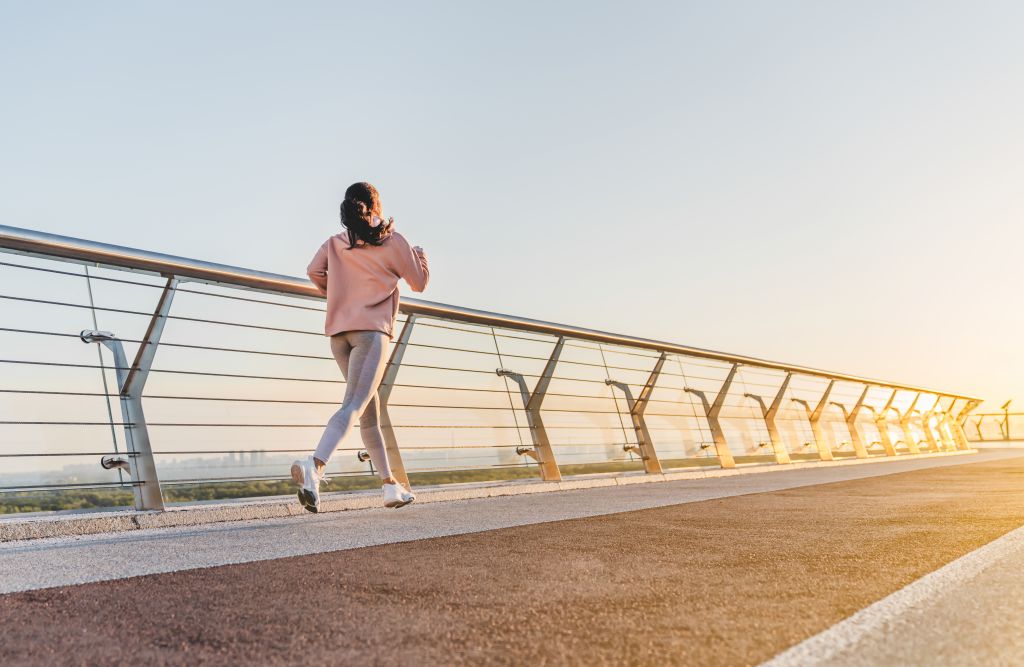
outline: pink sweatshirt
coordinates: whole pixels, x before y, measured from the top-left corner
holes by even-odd
[[[307,268],[308,277],[327,298],[325,334],[329,336],[342,332],[359,330],[380,331],[394,338],[394,324],[399,308],[398,280],[403,278],[415,292],[423,292],[429,280],[428,260],[421,250],[414,251],[402,235],[395,232],[380,246],[374,246],[358,241],[357,247],[350,249],[347,230],[324,241]]]

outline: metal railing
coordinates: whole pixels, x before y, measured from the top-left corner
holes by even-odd
[[[0,494],[75,488],[132,488],[137,509],[163,509],[164,490],[174,486],[285,479],[290,456],[311,450],[328,415],[336,408],[344,384],[322,338],[323,298],[306,280],[0,225],[0,249],[12,253],[0,265],[0,339],[5,342],[0,385]],[[963,425],[980,398],[665,342],[412,299],[402,298],[398,333],[379,392],[382,428],[395,477],[449,480],[533,476],[556,481],[564,474],[638,469],[654,475],[670,468],[878,456],[969,448]],[[373,473],[364,451],[346,441],[328,471],[337,478],[367,477]]]
[[[983,413],[975,413],[971,415],[969,424],[966,428],[972,440],[981,441],[1010,441],[1024,434],[1024,413],[1009,411],[1012,401],[1007,401],[1001,406],[999,412]]]

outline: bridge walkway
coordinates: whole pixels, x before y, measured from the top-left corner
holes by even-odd
[[[988,450],[973,455],[649,484],[413,506],[398,511],[374,510],[84,537],[0,544],[0,623],[6,630],[0,660],[6,664],[37,662],[290,663],[298,661],[442,664],[573,663],[754,664],[791,647],[1024,524],[1024,451]]]

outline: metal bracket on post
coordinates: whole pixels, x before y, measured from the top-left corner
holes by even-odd
[[[625,396],[638,444],[636,448],[645,468],[646,474],[661,474],[663,471],[644,418],[644,414],[655,385],[663,367],[668,354],[662,353],[644,386],[638,399],[634,399],[631,389],[628,384],[610,379],[604,380],[608,386],[620,389]]]
[[[396,381],[404,355],[408,348],[416,319],[416,315],[409,315],[403,324],[398,341],[393,348],[379,387],[377,393],[379,421],[384,441],[389,466],[393,477],[406,488],[410,488],[409,478],[403,462],[397,439],[388,409],[388,403]]]
[[[807,413],[808,421],[811,426],[820,460],[833,460],[834,458],[828,441],[821,427],[820,420],[823,414],[824,410],[836,381],[831,379],[817,406],[812,411],[808,402],[802,399],[793,398],[792,401],[797,403],[803,405]]]
[[[719,416],[726,397],[740,365],[738,363],[734,363],[713,403],[710,404],[704,391],[685,387],[683,391],[696,395],[702,402],[720,463],[721,468],[735,468],[735,461],[729,448],[719,421]]]
[[[543,481],[561,481],[561,476],[543,420],[541,407],[554,373],[555,368],[564,346],[565,338],[559,337],[533,392],[531,393],[524,377],[520,374],[507,369],[495,369],[498,376],[512,378],[519,387],[526,413],[529,429],[534,446],[532,450],[525,448],[517,448],[517,454],[529,456],[538,461]]]
[[[100,465],[106,469],[120,468],[127,471],[132,479],[135,508],[139,510],[164,510],[164,502],[148,433],[142,402],[142,395],[165,325],[178,282],[174,277],[167,280],[132,365],[128,366],[122,342],[111,332],[84,329],[80,334],[82,342],[103,344],[114,355],[115,369],[119,390],[119,400],[129,455],[126,460],[122,457],[103,457]]]
[[[530,447],[518,446],[515,450],[516,454],[522,456],[526,456],[534,460],[535,462],[540,463],[540,459],[535,449]]]
[[[787,464],[792,462],[776,424],[776,418],[785,394],[793,377],[793,373],[788,372],[770,407],[766,405],[764,399],[757,395],[747,393],[743,395],[757,402],[761,410],[777,464]]]
[[[835,402],[831,402],[831,404],[839,407],[844,416],[844,420],[846,424],[851,437],[851,441],[857,458],[868,458],[868,453],[856,424],[856,420],[861,409],[863,408],[866,397],[870,389],[870,385],[866,385],[858,400],[852,409],[848,411],[843,403]]]
[[[131,464],[129,461],[129,457],[105,455],[101,459],[101,467],[107,470],[118,469],[122,470],[125,473],[131,475]]]

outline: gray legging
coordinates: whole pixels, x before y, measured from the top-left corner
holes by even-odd
[[[330,344],[333,355],[347,382],[342,407],[330,418],[314,454],[316,459],[327,463],[341,441],[348,433],[358,416],[362,441],[381,478],[389,478],[391,473],[378,418],[377,391],[385,369],[390,339],[385,333],[374,331],[348,331],[330,337]]]

